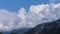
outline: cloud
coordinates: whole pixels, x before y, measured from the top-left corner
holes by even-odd
[[[29,10],[29,9],[28,14],[25,9],[22,9],[22,10],[20,9],[21,11],[19,11],[18,13],[20,12],[20,14],[17,15],[20,15],[20,16],[17,16],[21,18],[22,19],[22,23],[20,21],[19,26],[21,26],[21,27],[33,27],[36,26],[37,24],[44,23],[44,22],[50,22],[59,19],[60,18],[60,10],[59,10],[60,9],[60,6],[59,6],[60,4],[51,4],[49,5],[49,4],[41,4],[41,5],[36,5],[36,6],[32,5]],[[23,12],[22,10],[24,10]],[[22,14],[23,16],[21,16]],[[21,13],[23,13],[21,14]],[[21,18],[22,17],[22,18]]]
[[[30,11],[33,12],[38,13],[47,7],[48,5],[41,4],[43,5],[39,5],[35,6],[33,4],[30,8]]]
[[[56,20],[60,18],[60,3],[56,4],[42,4],[38,5],[34,6],[36,5],[31,5],[28,12],[26,12],[26,9],[24,7],[20,8],[21,9],[17,12],[19,13],[14,13],[7,11],[9,10],[0,9],[0,31],[10,31],[14,29],[23,28],[25,27],[30,28],[34,27],[39,24],[46,22],[50,22]]]
[[[1,29],[0,30],[7,30],[11,28],[14,23],[15,19],[15,13],[8,12],[8,10],[0,9],[0,27]]]

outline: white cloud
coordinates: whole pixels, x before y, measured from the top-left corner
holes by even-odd
[[[59,8],[60,6],[59,6],[60,4],[51,4],[49,5],[49,4],[36,5],[36,6],[33,5],[30,7],[29,12],[26,14],[26,12],[25,12],[27,10],[21,9],[25,11],[22,13],[22,15],[25,15],[23,16],[24,19],[22,19],[23,20],[22,23],[20,22],[19,24],[20,24],[19,26],[21,26],[21,27],[33,27],[36,26],[36,25],[44,22],[54,21],[54,20],[57,20],[58,18],[60,18],[59,14],[60,15],[60,10],[59,10],[60,8]],[[21,15],[21,14],[18,14],[18,15]],[[20,11],[21,13],[22,11]],[[21,17],[22,17],[22,16]]]
[[[42,4],[42,5],[33,6],[33,4],[30,8],[30,11],[37,13],[37,14],[41,11],[45,9],[48,5],[46,5]]]
[[[0,24],[0,29],[4,28],[3,27],[3,24],[1,22]]]
[[[14,13],[7,11],[9,10],[7,10],[2,9],[4,10],[0,9],[0,30],[5,31],[9,31],[13,29],[16,29],[26,27],[31,28],[41,23],[47,22],[51,21],[56,20],[59,18],[60,18],[60,3],[58,4],[49,4],[51,5],[47,4],[43,4],[34,6],[34,5],[31,6],[28,12],[25,11],[27,10],[23,7],[17,12],[19,13]]]
[[[15,19],[15,13],[8,12],[8,10],[4,10],[0,9],[0,28],[3,28],[1,29],[0,30],[4,30],[2,29],[7,30],[8,27],[12,24],[13,26]],[[9,26],[9,24],[10,24],[10,25]]]

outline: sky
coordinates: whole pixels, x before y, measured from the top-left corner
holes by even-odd
[[[0,31],[10,31],[14,29],[25,28],[32,28],[39,24],[43,23],[48,22],[54,21],[60,18],[60,0],[0,0]],[[27,13],[27,11],[28,11],[28,12]]]
[[[12,12],[18,12],[18,10],[22,7],[26,8],[27,12],[29,8],[32,4],[33,5],[44,4],[49,4],[50,0],[0,0],[0,9],[4,9],[8,10]],[[60,2],[60,0],[56,0],[56,2],[54,3],[56,3]]]
[[[42,1],[44,0],[0,0],[0,9],[7,9],[13,11],[17,11],[22,7],[26,7],[24,8],[28,9],[30,5],[35,5],[39,4],[43,2],[44,3],[48,3],[48,1],[46,0]]]

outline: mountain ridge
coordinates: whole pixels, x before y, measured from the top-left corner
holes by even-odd
[[[60,19],[57,20],[52,22],[48,22],[40,24],[33,28],[24,33],[25,34],[59,34],[60,32]]]

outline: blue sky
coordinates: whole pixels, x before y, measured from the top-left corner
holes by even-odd
[[[0,0],[0,9],[6,9],[12,11],[18,11],[21,7],[25,7],[28,11],[28,8],[32,5],[37,5],[43,3],[48,3],[48,0]]]
[[[37,5],[42,3],[47,4],[49,4],[49,0],[0,0],[0,9],[5,9],[9,10],[13,12],[16,12],[22,7],[26,8],[28,10],[31,5]],[[60,2],[59,0],[56,2]]]

